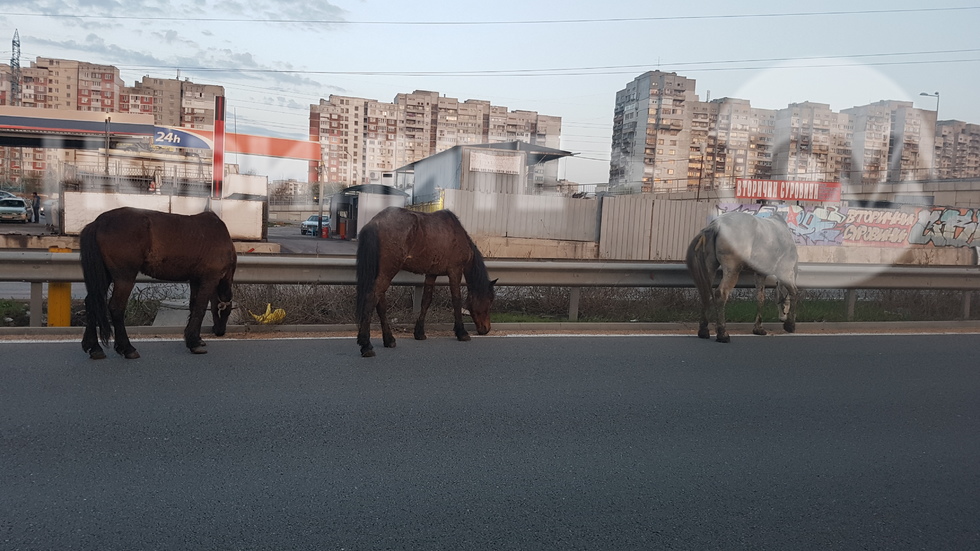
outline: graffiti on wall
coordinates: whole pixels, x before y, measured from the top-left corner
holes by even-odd
[[[784,218],[793,231],[797,244],[807,246],[862,246],[885,247],[935,246],[940,247],[967,247],[980,246],[979,209],[934,206],[930,207],[910,207],[902,209],[885,209],[833,206],[772,205],[724,203],[717,206],[718,214],[736,211],[749,212],[762,217],[777,215]]]
[[[951,246],[958,247],[980,245],[980,235],[978,235],[978,218],[980,209],[940,208],[921,209],[910,236],[910,242],[917,245]]]

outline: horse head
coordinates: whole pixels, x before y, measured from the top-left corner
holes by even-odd
[[[490,313],[492,304],[495,297],[494,286],[497,280],[489,281],[486,289],[482,289],[477,292],[473,289],[469,289],[467,295],[466,308],[469,312],[476,327],[478,335],[485,335],[491,330]]]
[[[232,300],[222,301],[216,297],[212,302],[213,333],[217,336],[223,336],[226,332],[228,320],[233,308]]]

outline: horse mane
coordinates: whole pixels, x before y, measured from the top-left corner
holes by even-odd
[[[474,242],[470,239],[469,241],[472,253],[472,259],[465,273],[466,282],[469,291],[479,298],[492,299],[494,294],[493,289],[493,285],[490,280],[483,256]]]
[[[474,242],[465,230],[457,216],[451,210],[443,209],[441,213],[451,219],[461,232],[465,235],[470,247],[472,254],[472,258],[465,270],[464,274],[469,292],[473,293],[475,297],[490,299],[494,298],[493,285],[490,280],[483,256]]]

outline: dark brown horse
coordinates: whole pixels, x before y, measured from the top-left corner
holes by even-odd
[[[758,305],[753,332],[758,335],[767,334],[761,323],[766,278],[773,275],[777,281],[777,302],[779,309],[779,318],[787,332],[794,332],[797,301],[798,254],[791,230],[782,218],[760,218],[747,213],[735,212],[718,217],[697,234],[687,249],[686,262],[701,298],[701,319],[698,334],[700,338],[710,338],[708,314],[709,307],[715,309],[717,341],[725,343],[731,341],[726,329],[726,304],[742,270],[747,269],[754,271]],[[711,290],[719,267],[723,274],[716,290]]]
[[[211,301],[214,335],[224,335],[231,308],[232,284],[237,262],[235,248],[225,224],[212,211],[189,216],[125,207],[105,212],[84,228],[80,235],[80,254],[86,290],[86,326],[81,346],[94,359],[106,358],[99,341],[105,346],[114,334],[116,352],[129,359],[139,358],[139,354],[130,342],[124,323],[125,310],[138,273],[166,281],[188,281],[190,286],[190,315],[184,334],[185,345],[196,355],[208,352],[199,334],[207,306]],[[110,283],[113,290],[109,299]]]
[[[358,342],[363,357],[376,356],[370,341],[370,327],[372,312],[376,307],[381,326],[384,347],[395,347],[395,341],[387,317],[386,290],[400,269],[425,275],[421,311],[415,325],[414,336],[418,341],[426,339],[424,327],[426,313],[431,303],[436,276],[448,276],[454,314],[454,333],[459,341],[469,341],[470,337],[463,325],[462,316],[461,279],[465,276],[467,291],[466,307],[469,311],[480,335],[490,332],[490,310],[494,297],[494,281],[490,281],[482,255],[454,214],[446,209],[431,213],[413,212],[403,208],[389,207],[378,214],[358,232],[357,263],[357,298]]]

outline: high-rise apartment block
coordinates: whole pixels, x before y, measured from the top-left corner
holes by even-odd
[[[938,122],[935,149],[937,178],[942,179],[980,178],[980,124],[973,124],[952,120]]]
[[[755,174],[766,178],[770,177],[773,162],[772,147],[775,128],[775,113],[770,110],[752,108],[747,100],[731,98],[721,98],[708,102],[692,101],[692,133],[691,160],[686,181],[682,183],[688,187],[695,181],[703,189],[716,189],[730,186],[733,178],[742,177],[746,174]],[[673,189],[687,189],[677,184]]]
[[[639,76],[617,93],[614,113],[610,175],[610,186],[626,187],[633,191],[666,191],[687,189],[690,153],[692,140],[693,105],[697,100],[694,90],[694,81],[673,73],[653,71]]]
[[[383,183],[383,174],[459,145],[520,141],[556,149],[560,141],[561,121],[559,117],[541,115],[532,111],[509,111],[507,107],[491,105],[489,101],[472,99],[461,101],[431,91],[417,90],[411,93],[399,93],[390,104],[366,98],[333,95],[310,107],[310,139],[321,143],[321,161],[318,168],[311,163],[310,178],[351,186],[370,183]],[[557,167],[534,167],[529,173],[529,179],[538,184],[557,179]]]
[[[853,138],[851,151],[852,165],[848,180],[852,183],[872,184],[913,180],[924,180],[934,177],[934,138],[936,131],[936,115],[934,111],[926,111],[913,108],[911,102],[889,101],[881,101],[867,105],[843,110],[840,112],[850,116],[853,129]]]
[[[969,154],[954,155],[953,135],[957,133],[965,144],[970,141],[965,127],[948,127],[949,138],[934,145],[937,113],[914,108],[911,102],[883,101],[834,112],[828,104],[809,102],[795,103],[777,110],[752,108],[748,99],[724,98],[702,102],[695,93],[695,80],[672,73],[651,71],[638,76],[616,95],[610,167],[610,188],[622,192],[657,192],[734,187],[737,178],[844,182],[862,184],[922,180],[955,173],[952,169],[937,174],[933,167],[961,163],[960,173],[969,172]],[[943,146],[948,153],[939,166],[936,161]]]

